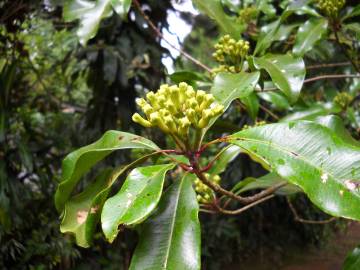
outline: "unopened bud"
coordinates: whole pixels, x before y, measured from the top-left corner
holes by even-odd
[[[151,121],[150,123],[149,121],[144,119],[140,114],[136,113],[132,116],[132,120],[137,123],[145,127],[152,127]]]

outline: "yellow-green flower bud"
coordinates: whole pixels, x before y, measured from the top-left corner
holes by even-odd
[[[187,100],[186,103],[187,107],[195,110],[198,106],[198,103],[196,99],[195,98],[191,98]]]
[[[136,113],[132,116],[132,120],[137,123],[145,127],[152,127],[152,124],[148,121],[143,118],[140,114]]]
[[[150,115],[150,121],[152,124],[157,126],[166,133],[169,133],[170,131],[166,125],[164,124],[163,120],[160,115],[159,112],[155,112]]]
[[[171,133],[177,133],[177,129],[174,119],[169,115],[165,117],[164,118],[164,122],[166,126],[167,126]]]
[[[147,104],[148,104],[145,99],[141,98],[137,98],[135,101],[137,105],[141,108]]]
[[[220,104],[218,104],[213,108],[212,109],[213,117],[217,116],[223,113],[224,111],[224,106]]]
[[[154,111],[153,107],[149,104],[147,104],[143,106],[142,109],[146,115],[148,118],[150,114]]]
[[[204,97],[204,99],[200,106],[200,110],[203,110],[209,107],[215,100],[214,96],[211,94],[206,94]]]
[[[190,108],[191,109],[187,109],[185,113],[187,117],[192,124],[196,124],[197,120],[196,118],[196,114],[195,110]]]
[[[201,103],[203,100],[206,93],[206,92],[202,90],[198,90],[196,94],[196,99],[198,104],[202,104]]]
[[[195,97],[196,94],[192,86],[188,86],[186,90],[186,96],[189,98]]]

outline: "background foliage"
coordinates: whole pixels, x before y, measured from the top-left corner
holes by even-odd
[[[167,72],[161,60],[169,53],[146,25],[144,18],[132,7],[125,21],[115,13],[103,15],[98,32],[93,33],[85,48],[81,45],[76,34],[79,23],[62,18],[63,1],[0,1],[0,92],[0,260],[0,267],[6,269],[89,269],[118,269],[120,264],[126,270],[137,240],[136,234],[128,229],[111,245],[105,242],[100,235],[96,235],[95,245],[87,250],[76,247],[72,238],[60,234],[58,216],[53,203],[53,197],[60,172],[60,162],[68,152],[95,140],[107,129],[142,132],[139,126],[129,122],[135,109],[134,99],[148,89],[155,90],[165,80]],[[319,245],[332,231],[337,224],[316,227],[295,222],[284,198],[278,198],[239,217],[229,217],[202,215],[203,269],[218,269],[222,265],[257,252],[276,250],[276,254],[285,254],[284,246],[305,246],[311,244]],[[359,137],[360,120],[358,109],[359,80],[318,80],[303,87],[301,98],[291,105],[285,97],[288,91],[258,93],[258,105],[251,111],[245,101],[231,105],[225,119],[212,128],[211,137],[226,131],[233,131],[261,120],[272,122],[282,119],[313,119],[318,116],[337,113],[355,138]],[[336,38],[325,26],[324,20],[317,18],[305,21],[305,14],[283,18],[272,43],[265,38],[262,47],[258,47],[260,36],[276,28],[269,23],[276,20],[286,2],[261,1],[259,11],[248,20],[239,23],[251,45],[260,55],[266,47],[273,53],[284,53],[293,45],[293,52],[304,56],[306,67],[321,63],[348,62],[344,49],[356,59],[359,46],[359,30],[358,15],[349,18],[339,38],[342,46],[336,43]],[[219,12],[211,15],[212,20],[202,15],[195,16],[185,12],[176,12],[194,27],[184,42],[184,49],[209,66],[216,67],[211,59],[212,47],[225,29],[235,31],[232,21],[244,8],[253,6],[256,1],[245,1],[236,6],[230,1],[209,1],[216,3],[210,10],[226,10],[225,16]],[[223,175],[225,179],[233,179],[234,183],[226,183],[231,187],[237,180],[250,176],[261,176],[265,171],[242,155]],[[161,29],[168,27],[167,14],[175,6],[170,1],[141,1],[150,19]],[[301,195],[296,198],[295,205],[305,218],[322,219],[326,215],[310,205],[306,197]],[[354,68],[349,64],[339,66],[307,68],[307,78],[329,73],[354,73]],[[176,69],[201,70],[182,56],[176,59]],[[111,166],[127,160],[136,153],[111,155],[106,165]],[[168,143],[155,131],[145,132],[162,147]],[[302,43],[301,33],[311,29],[315,32]],[[349,99],[336,98],[339,93],[348,93]],[[206,86],[207,80],[196,80],[192,83]],[[355,6],[355,2],[347,1],[346,11]],[[202,11],[208,12],[209,7],[197,3]],[[279,264],[280,255],[272,261]],[[253,64],[266,65],[255,60]],[[299,25],[301,32],[295,35]],[[177,82],[174,74],[171,79]]]

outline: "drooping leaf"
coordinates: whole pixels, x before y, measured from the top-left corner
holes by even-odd
[[[95,227],[99,221],[101,211],[111,187],[118,178],[128,170],[137,166],[158,153],[152,153],[144,156],[136,160],[125,166],[120,166],[113,170],[109,169],[103,170],[103,172],[99,174],[95,181],[82,192],[76,195],[66,202],[61,224],[60,229],[63,233],[68,232],[75,234],[77,244],[83,247],[89,247],[93,239]]]
[[[253,92],[253,93],[246,97],[240,98],[241,102],[245,105],[246,110],[251,118],[254,120],[256,119],[259,109],[259,100],[257,95]]]
[[[305,70],[305,65],[302,58],[297,58],[290,55],[267,55],[260,58],[253,58],[253,62],[256,68],[261,69],[265,69],[269,74],[275,86],[279,88],[288,97],[291,102],[295,102],[299,96],[304,80],[306,71]]]
[[[114,151],[122,149],[136,148],[140,149],[157,150],[159,149],[152,141],[133,134],[123,132],[110,130],[105,133],[100,139],[92,144],[81,148],[71,153],[63,160],[62,167],[62,177],[55,194],[55,205],[58,211],[62,211],[65,203],[68,199],[72,191],[82,176],[89,171],[91,167]]]
[[[93,38],[96,34],[98,30],[101,20],[108,17],[112,15],[113,7],[120,16],[124,17],[127,13],[131,5],[131,0],[98,0],[94,1],[84,0],[67,0],[64,5],[63,14],[64,20],[69,22],[78,19],[80,20],[79,25],[77,32],[79,39],[81,44],[85,45],[89,39]]]
[[[238,39],[243,31],[247,29],[245,25],[235,21],[237,19],[228,16],[224,11],[220,0],[193,0],[193,3],[203,12],[211,18],[216,21],[216,22],[224,33],[230,34],[234,38]]]
[[[134,225],[143,221],[156,207],[161,197],[166,172],[174,167],[174,164],[165,164],[143,167],[139,167],[135,169],[129,174],[119,192],[114,196],[108,199],[105,203],[101,216],[102,229],[107,239],[111,242],[117,237],[119,225]]]
[[[73,197],[66,203],[62,222],[59,229],[64,233],[69,232],[75,234],[77,245],[84,247],[89,247],[92,240],[95,228],[100,216],[101,209],[108,193],[108,184],[112,171],[111,169],[107,169],[97,176],[94,182],[90,185],[81,193]]]
[[[356,270],[360,269],[360,246],[358,246],[348,254],[344,262],[342,270]]]
[[[340,139],[334,131],[316,123],[306,121],[288,122],[261,126],[241,131],[229,137],[228,142],[240,146],[252,157],[267,163],[271,170],[290,182],[302,188],[315,205],[331,215],[360,220],[360,196],[358,180],[360,176],[360,148],[347,143]]]
[[[196,199],[196,195],[192,185],[192,181],[193,175],[187,174],[180,180],[174,183],[166,192],[159,203],[159,207],[155,213],[144,223],[140,226],[140,239],[131,262],[130,270],[145,269],[156,269],[191,270],[200,269],[200,224],[198,218],[199,207]]]
[[[299,56],[303,56],[307,52],[312,49],[316,42],[320,40],[327,30],[328,22],[325,18],[311,18],[302,25],[298,30],[294,46],[292,51],[294,55]]]

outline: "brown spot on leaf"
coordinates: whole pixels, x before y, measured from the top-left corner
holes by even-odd
[[[86,221],[88,213],[88,211],[83,210],[79,210],[77,213],[77,223],[81,225],[82,224]]]
[[[300,156],[296,153],[291,151],[291,154],[297,157],[298,156]]]
[[[124,137],[125,136],[120,136],[119,135],[118,140],[122,140]]]
[[[132,141],[136,141],[141,140],[141,137],[137,136],[139,137],[135,137],[130,140]]]

